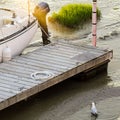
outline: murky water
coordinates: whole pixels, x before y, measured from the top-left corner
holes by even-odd
[[[0,120],[91,120],[90,111],[90,105],[92,101],[96,101],[99,114],[97,120],[119,120],[120,114],[120,53],[120,39],[119,41],[120,35],[120,0],[99,0],[98,5],[102,12],[102,16],[101,20],[98,24],[98,31],[97,29],[98,37],[97,46],[106,48],[113,49],[114,53],[114,57],[108,66],[108,70],[107,74],[101,74],[92,79],[87,79],[89,80],[82,81],[78,78],[73,78],[65,81],[44,91],[33,97],[29,99],[25,102],[20,103],[0,112]],[[67,3],[74,2],[87,2],[91,3],[91,0],[61,0],[58,5],[58,0],[46,0],[47,3],[49,3],[52,12],[57,10],[63,5]],[[18,4],[18,0],[0,0],[0,6],[3,7],[3,6],[10,7],[15,5],[19,8],[27,8],[27,0],[20,0],[19,3],[25,3],[23,4]],[[84,36],[87,37],[80,40],[81,36],[77,30],[74,34],[72,39],[77,39],[71,42],[77,44],[91,44],[91,34]],[[39,35],[40,31],[37,32],[34,40],[39,40],[41,35]],[[32,7],[36,5],[38,1],[31,0]],[[61,34],[54,35],[53,38],[63,38],[63,36],[60,36]],[[64,39],[69,39],[72,37],[66,34]]]

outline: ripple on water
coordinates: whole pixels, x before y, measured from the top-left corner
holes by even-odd
[[[120,97],[114,97],[112,98],[111,98],[98,102],[96,105],[98,111],[98,115],[99,114],[97,119],[93,119],[91,116],[90,110],[90,106],[88,106],[82,109],[70,116],[68,116],[70,117],[64,120],[120,120]]]
[[[109,84],[107,85],[115,87],[120,87],[120,69],[117,70],[113,72],[109,73],[110,79],[113,81],[109,82]]]

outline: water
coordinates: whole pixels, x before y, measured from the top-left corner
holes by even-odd
[[[108,66],[108,70],[107,74],[101,74],[92,79],[89,79],[82,82],[79,78],[75,78],[67,80],[42,92],[35,96],[29,99],[25,102],[20,103],[0,112],[0,120],[56,120],[91,120],[90,111],[90,105],[92,101],[96,101],[98,110],[100,115],[97,119],[100,120],[119,120],[120,114],[120,102],[119,104],[120,98],[120,61],[120,39],[119,41],[120,33],[120,24],[119,20],[120,12],[120,0],[99,0],[98,5],[102,12],[102,16],[101,20],[98,24],[98,31],[97,29],[98,37],[97,46],[106,48],[113,49],[114,55],[112,60]],[[56,11],[63,5],[67,3],[74,2],[87,2],[92,3],[88,0],[73,0],[71,1],[67,0],[63,0],[59,1],[59,5],[57,0],[45,0],[50,6],[51,12]],[[27,10],[27,0],[20,0],[19,3],[25,3],[19,5],[17,0],[2,0],[0,3],[1,7],[10,7],[14,5],[18,8],[23,8]],[[73,43],[78,44],[91,44],[91,34],[86,35],[86,38],[79,40],[81,36],[77,30],[75,34],[72,39],[77,39],[72,41]],[[59,34],[55,35],[55,34],[51,37],[59,39],[62,38],[68,39],[72,37],[67,34],[64,37]],[[35,36],[34,40],[40,40],[40,31],[38,31]],[[32,5],[31,10],[33,9],[35,5],[38,1],[31,0]],[[115,32],[118,34],[110,34]]]

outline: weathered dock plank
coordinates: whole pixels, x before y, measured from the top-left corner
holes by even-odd
[[[2,101],[11,97],[12,96],[16,95],[15,94],[7,92],[7,91],[0,90],[0,95],[1,101]]]
[[[37,61],[30,59],[24,59],[24,62],[20,62],[23,60],[20,59],[15,62],[18,63],[18,62],[22,64],[22,63],[28,65],[30,65],[34,67],[40,67],[41,70],[41,68],[44,69],[51,69],[52,71],[56,71],[61,72],[65,69],[64,68],[60,68],[60,66],[58,70],[57,67],[55,67],[55,65],[50,66],[52,65],[46,65],[45,63],[39,64],[42,62],[40,61],[39,61],[35,60]]]
[[[6,81],[10,82],[8,81],[21,84],[26,85],[31,87],[31,86],[39,84],[37,83],[42,83],[40,81],[36,81],[30,78],[31,77],[27,78],[28,77],[24,78],[21,74],[21,77],[18,73],[19,76],[15,75],[12,71],[11,73],[6,73],[5,77],[3,73],[2,74],[0,77],[1,79],[6,80],[6,78],[10,78]],[[5,72],[5,71],[4,70],[4,72]]]
[[[110,61],[112,57],[112,50],[104,50],[100,48],[90,46],[76,45],[66,42],[60,42],[58,41],[45,46],[42,46],[38,49],[33,52],[23,55],[17,57],[8,62],[4,63],[1,63],[0,68],[0,110],[1,110],[29,97],[47,88],[60,82],[77,74],[97,67]],[[38,73],[41,72],[41,74]]]

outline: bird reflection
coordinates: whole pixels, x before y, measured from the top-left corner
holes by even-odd
[[[91,115],[91,120],[97,120],[97,117],[93,115]]]

